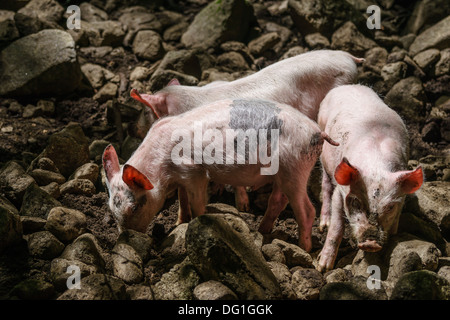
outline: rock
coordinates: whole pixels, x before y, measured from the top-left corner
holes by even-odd
[[[450,266],[442,266],[437,273],[437,275],[443,278],[445,278],[450,284]]]
[[[49,29],[19,39],[13,42],[0,53],[0,64],[3,66],[0,71],[0,82],[5,83],[0,89],[0,95],[5,96],[24,96],[31,95],[35,96],[48,95],[56,96],[71,93],[79,86],[81,79],[81,72],[76,57],[75,44],[71,36],[67,32],[59,30]],[[32,57],[27,53],[33,52]]]
[[[417,36],[414,41],[411,45],[409,49],[412,56],[414,56],[418,53],[427,49],[431,48],[440,49],[438,50],[444,49],[449,47],[450,41],[450,16],[448,16],[429,28],[424,31]]]
[[[211,214],[206,214],[196,218],[190,222],[186,234],[186,249],[191,262],[205,280],[215,280],[221,282],[235,292],[239,298],[252,299],[263,299],[280,297],[280,289],[276,279],[265,261],[261,253],[250,239],[243,236],[237,232],[228,224],[224,218],[219,215]],[[231,218],[235,216],[228,216]]]
[[[115,245],[112,251],[113,269],[114,275],[119,278],[123,280],[126,284],[134,284],[142,282],[143,278],[143,264],[142,260],[136,251],[131,246],[124,243],[119,243]]]
[[[179,263],[186,257],[185,236],[188,227],[188,223],[182,223],[173,230],[170,233],[164,240],[160,247],[161,255],[166,259],[170,259],[170,261],[175,261]]]
[[[313,33],[305,36],[305,40],[309,47],[313,49],[320,49],[327,48],[331,45],[328,39],[319,33]]]
[[[58,300],[126,300],[126,286],[121,280],[109,275],[101,274],[93,274],[86,277],[81,278],[80,289],[77,290],[69,289],[59,296]]]
[[[440,51],[436,49],[429,49],[424,51],[423,51],[414,56],[413,59],[417,64],[424,72],[428,72],[433,69],[435,63],[439,60],[440,56]]]
[[[244,0],[224,0],[210,3],[197,14],[185,33],[181,37],[182,44],[189,48],[200,47],[205,49],[217,47],[222,43],[227,41],[234,40],[243,42],[246,38],[251,25],[254,24],[255,19],[252,5]]]
[[[63,195],[67,193],[72,194],[80,194],[90,196],[96,193],[96,189],[95,186],[90,180],[86,179],[72,179],[74,180],[70,180],[62,185],[61,185],[60,189],[61,195]]]
[[[182,36],[187,30],[189,26],[190,25],[186,22],[180,22],[170,27],[164,31],[163,36],[164,41],[175,41],[179,42]]]
[[[12,246],[18,243],[22,240],[22,236],[23,230],[21,221],[16,209],[11,211],[12,204],[3,205],[9,200],[2,199],[3,204],[0,204],[0,254],[8,247]]]
[[[429,182],[424,182],[421,188],[415,193],[417,197],[420,209],[420,213],[424,215],[436,225],[441,231],[445,238],[450,235],[450,203],[448,197],[450,190],[450,182],[446,181],[431,181]]]
[[[151,69],[145,67],[137,66],[130,74],[130,81],[134,81],[137,80],[142,81],[140,80],[145,80],[149,77],[151,73]]]
[[[320,295],[320,300],[387,300],[387,296],[385,291],[383,287],[379,289],[374,289],[372,290],[367,287],[367,279],[361,276],[353,277],[350,281],[342,282],[336,282],[328,283],[321,288]]]
[[[326,283],[344,282],[349,280],[351,278],[352,274],[347,270],[345,270],[341,268],[336,268],[324,274],[324,279]]]
[[[410,77],[401,80],[390,89],[385,98],[385,103],[405,117],[407,123],[411,121],[421,121],[423,118],[424,109],[426,98],[423,86],[420,80],[415,77]]]
[[[109,82],[102,87],[100,89],[93,97],[93,99],[100,103],[103,103],[116,97],[118,89],[118,87],[115,83]]]
[[[48,193],[41,189],[35,184],[31,184],[26,190],[20,211],[20,216],[31,216],[46,219],[51,209],[58,206],[61,206],[60,202],[59,202],[49,195]]]
[[[417,34],[420,30],[424,30],[426,27],[434,24],[441,19],[444,18],[450,14],[450,9],[446,0],[422,0],[416,2],[413,10],[408,20],[405,28],[404,33],[410,33]]]
[[[438,62],[436,64],[434,71],[435,76],[442,76],[450,73],[450,48],[449,48],[442,50],[440,53],[440,58]]]
[[[144,262],[148,261],[151,255],[151,250],[153,246],[153,239],[149,235],[133,230],[127,229],[122,232],[119,236],[117,240],[117,244],[123,243],[133,247],[136,252]]]
[[[54,207],[49,213],[47,218],[47,222],[45,228],[53,234],[60,240],[65,243],[69,242],[73,240],[85,232],[86,232],[87,224],[86,216],[81,212],[77,210],[61,207]]]
[[[40,110],[41,110],[42,114],[46,116],[53,116],[55,111],[55,105],[53,101],[45,100],[39,100],[37,103],[37,109]]]
[[[87,2],[80,3],[80,7],[81,15],[82,20],[89,22],[103,21],[108,20],[108,14],[104,11],[93,5]]]
[[[222,69],[227,72],[231,72],[235,70],[239,70],[243,71],[249,69],[249,67],[246,61],[243,56],[239,53],[235,52],[228,52],[221,54],[217,59],[217,65]]]
[[[195,299],[200,300],[238,300],[236,294],[227,287],[218,281],[211,280],[202,283],[195,287],[193,293]]]
[[[64,8],[55,0],[31,0],[26,6],[18,10],[19,13],[33,17],[36,17],[40,19],[53,22],[57,22],[61,19],[64,12]]]
[[[299,269],[292,274],[292,287],[295,292],[297,299],[304,300],[314,300],[319,298],[320,289],[321,289],[324,283],[323,277],[321,273],[315,269]]]
[[[77,238],[70,244],[66,247],[60,257],[60,258],[68,260],[74,260],[79,261],[88,265],[96,267],[99,270],[103,270],[105,267],[105,261],[102,255],[102,251],[100,247],[97,242],[97,240],[92,234],[86,233]]]
[[[194,50],[176,50],[167,52],[161,62],[157,69],[154,73],[151,78],[152,81],[161,73],[165,71],[172,70],[183,74],[190,75],[200,80],[202,69],[199,58]],[[163,86],[167,85],[167,81]]]
[[[428,123],[421,129],[422,140],[426,142],[437,142],[441,139],[440,128],[440,126],[435,122],[433,121]]]
[[[93,141],[92,141],[88,148],[89,152],[89,157],[91,160],[95,160],[97,156],[101,156],[106,147],[111,143],[105,140],[95,140]]]
[[[24,234],[28,234],[40,231],[43,231],[44,228],[47,220],[42,218],[25,216],[21,216],[20,219],[22,225],[23,233]]]
[[[66,180],[64,176],[58,173],[46,170],[40,169],[34,169],[34,170],[30,172],[30,176],[34,179],[39,186],[45,186],[53,182],[55,182],[58,184],[63,184]]]
[[[450,297],[450,284],[446,279],[439,276],[435,273],[427,270],[422,270],[410,272],[405,274],[399,279],[394,288],[390,300],[448,300]]]
[[[95,184],[98,178],[100,169],[98,165],[94,163],[87,163],[75,170],[75,172],[69,177],[70,181],[72,179],[86,179],[90,181]]]
[[[140,30],[136,35],[134,39],[132,47],[135,54],[140,58],[152,61],[155,61],[163,57],[165,53],[165,51],[162,44],[162,40],[159,34],[151,30]]]
[[[102,66],[90,63],[86,63],[81,66],[81,70],[83,74],[87,79],[91,85],[94,89],[98,89],[102,87],[104,85],[105,81],[108,81],[112,79],[115,75],[110,71],[102,67]]]
[[[50,260],[56,257],[61,254],[64,249],[64,244],[57,239],[53,234],[48,231],[42,231],[30,234],[27,238],[28,248],[30,255],[42,259]]]
[[[266,260],[270,262],[276,262],[284,264],[286,264],[286,258],[283,252],[282,251],[281,247],[273,243],[269,243],[271,244],[266,244],[262,246],[262,252]]]
[[[407,69],[407,64],[401,61],[400,62],[396,62],[387,64],[382,67],[381,71],[381,75],[387,87],[391,87],[396,83],[405,77]]]
[[[53,182],[45,186],[41,186],[40,188],[44,191],[48,193],[49,195],[55,199],[57,199],[61,196],[59,184],[55,182]]]
[[[264,34],[257,38],[249,42],[248,47],[251,54],[255,56],[261,56],[267,51],[273,48],[276,44],[280,42],[281,39],[277,32],[270,32]]]
[[[92,46],[97,47],[106,46],[117,47],[121,45],[124,39],[125,35],[124,27],[119,21],[108,20],[104,21],[97,21],[88,23],[81,21],[81,30],[85,30],[88,43]]]
[[[227,204],[221,203],[210,203],[206,205],[205,212],[208,213],[218,213],[229,214],[234,215],[239,217],[240,215],[238,210],[233,206]]]
[[[181,263],[176,265],[168,272],[162,275],[161,280],[154,285],[153,289],[156,300],[193,300],[193,291],[200,281],[200,276],[197,274],[196,269],[192,264],[188,257]]]
[[[94,266],[88,265],[79,261],[73,260],[69,260],[58,258],[52,260],[50,267],[50,278],[53,284],[58,291],[63,291],[68,288],[67,283],[68,278],[73,275],[73,271],[70,270],[75,267],[79,268],[80,274],[81,279],[98,272],[98,269]]]
[[[381,47],[374,47],[366,51],[365,58],[364,56],[365,60],[363,63],[364,68],[366,68],[372,71],[379,73],[381,73],[381,68],[386,64],[388,53],[386,49]]]
[[[300,32],[305,35],[317,32],[326,36],[331,36],[331,34],[349,20],[361,30],[363,29],[367,29],[365,20],[361,14],[350,4],[346,1],[342,0],[336,1],[330,0],[320,1],[316,0],[312,1],[304,0],[289,0],[288,3],[290,14],[294,23]]]
[[[365,52],[370,49],[378,45],[372,40],[364,36],[350,20],[342,26],[333,33],[332,37],[331,48],[334,49],[343,50],[349,52],[354,55],[359,56],[364,56]]]
[[[39,159],[43,157],[50,158],[63,176],[69,177],[77,168],[86,163],[89,162],[89,142],[82,129],[78,123],[71,122],[63,129],[59,132],[53,134],[49,139],[48,145],[38,158]]]
[[[151,12],[146,8],[142,6],[132,6],[125,9],[118,20],[126,27],[128,32],[123,42],[125,46],[130,46],[134,37],[138,31],[143,30],[152,30],[158,32],[162,32],[163,26],[160,20],[155,14]]]
[[[25,173],[25,171],[17,162],[13,161],[8,161],[2,168],[0,172],[0,189],[11,202],[17,206],[21,205],[23,197],[27,189],[31,184],[35,184],[35,181],[32,177]]]
[[[127,288],[127,294],[130,298],[130,300],[154,300],[152,289],[148,286],[144,285],[134,285],[136,286],[131,286]]]
[[[297,266],[300,266],[306,268],[313,268],[313,260],[311,256],[304,250],[296,245],[288,243],[284,241],[278,239],[274,239],[271,243],[280,247],[282,252],[285,256],[286,260],[286,265],[290,268]]]
[[[14,11],[2,10],[0,10],[0,42],[9,41],[15,40],[15,39],[19,37],[19,32],[15,24],[14,17],[15,14]]]
[[[16,297],[22,300],[46,300],[50,299],[54,296],[55,292],[53,285],[43,280],[35,279],[27,279],[14,286],[9,295],[12,297]]]
[[[281,295],[283,299],[293,300],[297,298],[296,294],[291,283],[292,275],[288,268],[285,264],[273,261],[267,263],[277,280],[280,286],[281,290]]]
[[[59,173],[59,170],[51,159],[44,157],[38,159],[37,166],[38,169]]]

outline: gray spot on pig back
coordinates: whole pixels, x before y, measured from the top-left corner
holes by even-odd
[[[268,140],[270,140],[271,133],[271,129],[275,129],[279,130],[279,135],[281,135],[281,129],[283,122],[282,120],[278,118],[278,114],[280,113],[281,109],[277,107],[275,103],[269,101],[257,100],[238,100],[233,100],[230,111],[230,120],[229,125],[230,129],[247,131],[249,129],[254,129],[258,134],[260,129],[267,129],[268,133]]]

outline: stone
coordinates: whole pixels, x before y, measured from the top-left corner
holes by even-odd
[[[424,109],[426,98],[423,86],[420,80],[415,77],[409,77],[399,81],[390,89],[385,98],[385,103],[398,112],[404,117],[407,123],[411,121],[421,121],[423,118]]]
[[[88,148],[89,152],[89,159],[94,160],[95,160],[97,156],[101,156],[106,147],[111,143],[105,140],[93,140],[89,146]]]
[[[96,238],[92,234],[86,233],[80,236],[74,240],[71,244],[67,245],[60,257],[60,258],[68,260],[74,260],[79,261],[85,264],[96,267],[99,270],[104,270],[105,266],[105,261],[103,257],[102,251],[98,243]]]
[[[42,157],[38,159],[37,166],[38,169],[59,173],[59,170],[51,159],[44,157]]]
[[[155,14],[151,12],[146,8],[142,6],[132,6],[123,10],[123,12],[119,18],[119,21],[128,29],[127,34],[123,42],[125,46],[130,46],[137,32],[141,30],[152,30],[158,32],[158,33],[162,31],[163,27],[161,20]]]
[[[151,256],[151,251],[153,247],[153,239],[149,235],[136,231],[129,229],[122,231],[119,236],[117,240],[117,244],[123,243],[133,247],[137,254],[139,255],[143,262],[147,262]]]
[[[164,31],[163,36],[164,41],[180,41],[180,40],[182,36],[187,30],[189,26],[190,25],[186,22],[182,21],[182,22],[176,24],[168,28]]]
[[[346,1],[342,0],[335,1],[331,0],[315,0],[311,1],[307,0],[289,0],[288,5],[290,14],[295,25],[302,34],[305,35],[317,32],[328,37],[346,22],[350,21],[357,26],[359,30],[367,29],[365,20],[361,14],[350,4]]]
[[[345,270],[341,268],[336,268],[324,274],[324,279],[326,283],[344,282],[349,280],[352,276],[350,271],[350,276],[348,270]]]
[[[15,13],[14,11],[4,10],[0,10],[0,41],[2,42],[7,41],[11,41],[17,39],[19,36],[19,32],[15,24],[14,17]]]
[[[416,2],[412,12],[408,19],[404,32],[416,34],[427,27],[434,24],[441,19],[444,18],[450,14],[450,9],[446,0],[422,0]]]
[[[109,20],[104,21],[97,21],[88,23],[83,21],[81,23],[81,30],[85,30],[88,42],[91,46],[98,47],[106,46],[117,47],[121,45],[124,39],[125,35],[124,27],[119,21]]]
[[[175,78],[179,81],[181,85],[194,86],[198,85],[198,78],[175,71],[169,70],[164,71],[159,71],[158,73],[154,73],[151,79],[151,84],[150,91],[155,92],[160,90],[166,86],[169,82]]]
[[[180,224],[173,230],[170,233],[164,240],[160,247],[161,254],[164,258],[180,262],[186,257],[185,237],[188,226],[188,222]]]
[[[305,36],[305,40],[309,47],[313,49],[320,49],[327,48],[331,45],[330,44],[329,40],[324,36],[319,33],[313,33]]]
[[[9,205],[3,205],[4,203],[0,204],[0,254],[7,248],[19,243],[22,239],[23,230],[21,221],[19,215],[17,214],[17,210],[11,210]],[[9,200],[3,199],[2,203],[8,201]]]
[[[40,169],[34,169],[34,170],[30,172],[30,176],[34,179],[39,186],[45,186],[53,182],[55,182],[58,184],[62,184],[66,182],[66,178],[62,175],[58,173],[46,170]]]
[[[115,245],[112,251],[113,269],[114,275],[119,278],[123,280],[126,284],[134,284],[142,282],[143,278],[143,264],[142,260],[137,252],[131,246],[124,243],[119,243]]]
[[[13,288],[10,293],[10,297],[15,297],[24,300],[49,300],[54,296],[55,292],[53,285],[43,280],[37,279],[27,279],[22,281],[15,286]]]
[[[50,260],[60,255],[64,248],[64,244],[57,239],[53,234],[48,231],[42,231],[34,233],[27,236],[28,249],[30,254],[35,257],[42,259]]]
[[[193,293],[194,288],[200,283],[200,277],[195,268],[190,261],[188,257],[181,263],[176,265],[168,272],[163,274],[160,281],[154,285],[153,289],[156,300],[192,300],[194,296]]]
[[[262,246],[262,252],[266,260],[270,262],[276,262],[284,264],[286,264],[286,258],[281,248],[277,245],[273,243],[269,243]]]
[[[94,274],[81,278],[80,289],[76,290],[70,289],[66,290],[63,294],[58,297],[57,300],[124,300],[127,298],[126,293],[126,287],[123,281],[112,276],[104,274]]]
[[[51,209],[58,206],[61,206],[60,202],[51,197],[48,193],[41,189],[35,184],[31,184],[26,190],[20,211],[20,216],[28,216],[37,217],[41,218],[46,219]]]
[[[325,284],[322,288],[320,292],[320,300],[387,300],[387,295],[382,285],[380,289],[374,289],[372,290],[367,287],[367,279],[361,276],[353,277],[350,281],[340,282],[333,282]]]
[[[194,298],[198,300],[238,300],[236,294],[227,287],[220,282],[212,280],[201,283],[195,287],[193,291]]]
[[[98,178],[100,169],[98,165],[94,163],[87,163],[75,170],[75,171],[71,177],[68,178],[71,179],[86,179],[90,181],[95,184]]]
[[[59,184],[57,182],[53,182],[45,186],[41,186],[40,188],[44,191],[48,193],[49,195],[55,199],[57,199],[61,196]]]
[[[130,74],[130,81],[133,81],[140,80],[138,81],[145,80],[149,77],[151,73],[151,69],[145,67],[139,66],[137,66]]]
[[[44,231],[45,223],[46,225],[47,220],[42,218],[36,217],[25,216],[21,216],[20,219],[22,225],[23,233],[24,234],[28,234],[40,231]]]
[[[450,266],[442,266],[437,273],[437,275],[443,278],[445,278],[450,284]]]
[[[92,181],[91,181],[87,179],[72,179],[74,180],[70,180],[62,185],[61,185],[60,189],[61,195],[63,195],[67,193],[70,194],[78,194],[90,196],[96,193],[96,189],[95,186]]]
[[[425,72],[432,70],[436,62],[439,60],[440,56],[440,51],[432,48],[421,52],[414,56],[413,59],[421,69]]]
[[[42,114],[46,116],[53,116],[55,111],[55,105],[53,101],[45,100],[40,100],[37,102],[37,106],[36,106],[38,110],[41,110]]]
[[[282,40],[281,39],[277,32],[270,32],[264,34],[257,38],[249,42],[248,47],[251,54],[255,56],[259,56],[264,54],[267,51],[271,49],[278,43]]]
[[[300,269],[295,271],[292,275],[292,287],[295,292],[297,299],[302,300],[315,300],[319,298],[320,290],[324,284],[323,276],[320,272],[315,269]]]
[[[47,218],[47,222],[45,228],[57,237],[61,241],[66,243],[73,240],[85,232],[86,232],[87,224],[86,216],[81,212],[77,210],[61,207],[54,207],[49,213]]]
[[[428,123],[421,129],[422,140],[426,142],[438,142],[441,138],[440,130],[440,126],[434,121]]]
[[[405,77],[407,69],[407,64],[401,61],[399,62],[389,63],[383,66],[381,70],[381,75],[386,85],[386,86],[390,87]]]
[[[40,19],[53,22],[57,22],[61,19],[64,12],[64,8],[55,0],[32,0],[24,7],[17,11],[19,13],[33,17],[36,17]]]
[[[450,16],[448,16],[440,21],[424,31],[417,36],[414,41],[411,45],[409,49],[411,55],[414,56],[418,53],[427,49],[432,48],[441,50],[449,47],[450,43]]]
[[[263,299],[280,297],[280,289],[275,277],[265,261],[260,250],[255,245],[249,236],[245,237],[238,232],[222,217],[227,216],[231,219],[240,219],[231,215],[206,214],[196,218],[190,222],[186,234],[186,249],[190,260],[204,280],[215,280],[224,284],[237,294],[240,299]]]
[[[241,71],[249,69],[249,67],[246,61],[243,56],[239,53],[235,52],[227,52],[222,54],[217,57],[217,65],[223,70],[227,72],[231,72],[235,70],[241,70]]]
[[[140,58],[152,61],[156,61],[164,56],[165,52],[164,48],[162,44],[162,39],[159,34],[154,31],[150,30],[140,30],[136,35],[133,42],[132,48],[134,53]]]
[[[176,50],[167,52],[161,62],[157,69],[154,73],[151,78],[152,81],[162,72],[170,70],[195,77],[200,80],[202,69],[199,58],[194,50],[189,50],[183,49],[181,50]],[[163,86],[167,85],[167,81]]]
[[[270,268],[277,280],[280,286],[282,299],[294,300],[298,298],[294,290],[291,282],[292,278],[292,275],[288,268],[285,264],[273,261],[269,261],[268,264]]]
[[[313,260],[311,256],[304,250],[298,246],[284,241],[279,239],[274,239],[271,243],[280,247],[286,259],[286,265],[290,268],[297,266],[300,266],[306,268],[313,268]]]
[[[102,67],[102,66],[90,63],[86,63],[81,66],[81,70],[91,85],[94,89],[99,89],[104,85],[105,81],[108,81],[112,79],[115,75],[110,71]]]
[[[58,291],[63,291],[67,289],[67,281],[69,277],[73,275],[73,270],[71,273],[70,270],[74,267],[79,268],[80,274],[81,279],[98,272],[98,269],[94,266],[88,265],[79,261],[73,260],[68,260],[60,258],[56,258],[51,261],[50,268],[50,278],[53,284]]]
[[[118,87],[115,83],[109,82],[99,89],[97,93],[93,96],[93,99],[100,103],[103,103],[116,97],[118,91]]]
[[[331,48],[334,49],[343,50],[357,56],[364,56],[365,52],[370,49],[378,45],[372,40],[364,36],[350,20],[342,26],[333,33],[332,37]]]
[[[442,76],[448,74],[450,74],[450,48],[449,48],[442,50],[440,53],[440,58],[438,62],[436,63],[434,71],[435,76]]]
[[[130,300],[154,300],[153,295],[152,289],[148,286],[144,285],[135,285],[133,286],[129,286],[127,289],[127,294],[130,298]]]
[[[185,33],[181,37],[182,44],[188,48],[200,47],[204,49],[218,47],[221,43],[232,40],[239,41],[245,40],[252,24],[254,24],[255,19],[252,5],[244,0],[224,0],[220,1],[215,1],[210,3],[197,14]]]
[[[80,7],[81,15],[82,20],[89,22],[103,21],[108,20],[108,14],[104,11],[93,5],[87,2],[80,3]]]
[[[0,188],[2,192],[14,205],[19,206],[22,204],[23,197],[28,187],[32,184],[36,184],[35,180],[25,172],[25,171],[17,162],[13,161],[9,161],[1,168],[0,173]]]
[[[125,160],[128,160],[142,142],[143,140],[139,138],[128,135],[124,140],[122,145],[121,152],[121,158]]]
[[[0,82],[4,83],[0,89],[0,95],[5,96],[31,96],[50,95],[55,96],[64,95],[73,92],[79,85],[81,81],[81,71],[76,58],[75,43],[70,35],[64,31],[52,29],[48,29],[19,39],[13,42],[0,53],[0,64],[3,66],[0,71]],[[30,51],[34,52],[32,56],[28,55]]]
[[[399,279],[394,288],[390,300],[448,300],[450,297],[450,283],[444,278],[439,276],[435,273],[428,270],[412,271],[405,274]]]

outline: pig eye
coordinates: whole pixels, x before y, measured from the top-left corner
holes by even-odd
[[[386,205],[385,210],[387,212],[389,212],[393,210],[395,206],[395,204],[391,204],[387,206]]]
[[[356,210],[361,210],[362,206],[362,205],[359,199],[355,197],[351,197],[353,198],[350,201],[351,207]]]

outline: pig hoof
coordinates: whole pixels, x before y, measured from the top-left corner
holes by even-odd
[[[249,203],[239,203],[241,204],[237,204],[237,207],[238,211],[243,212],[250,212],[250,207]]]

